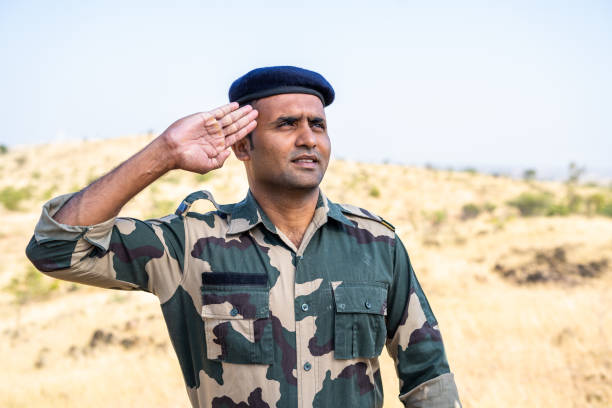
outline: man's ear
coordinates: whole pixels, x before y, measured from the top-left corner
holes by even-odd
[[[249,138],[253,136],[248,135],[247,136],[238,141],[232,145],[232,149],[236,157],[241,161],[249,161],[251,157],[250,154],[250,143]]]

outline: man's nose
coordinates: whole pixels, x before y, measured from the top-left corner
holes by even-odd
[[[300,124],[298,131],[298,135],[296,139],[296,146],[302,146],[310,148],[314,148],[317,144],[316,135],[311,128],[308,123],[304,124]]]

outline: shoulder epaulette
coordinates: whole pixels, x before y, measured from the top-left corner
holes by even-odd
[[[205,190],[201,190],[190,194],[183,200],[174,213],[178,216],[182,216],[187,213],[194,202],[198,200],[203,199],[210,201],[218,211],[223,211],[223,206],[218,204],[215,200],[211,192]]]
[[[362,208],[347,204],[340,204],[342,212],[357,216],[363,218],[371,219],[380,223],[391,230],[391,231],[395,232],[395,227],[390,223],[381,217],[370,212]]]

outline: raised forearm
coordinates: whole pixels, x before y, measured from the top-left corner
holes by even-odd
[[[113,170],[83,189],[64,205],[53,217],[58,222],[69,225],[93,225],[104,221],[117,215],[123,206],[132,198],[142,190],[174,167],[174,159],[163,135],[153,141],[138,153]]]
[[[238,103],[231,103],[208,112],[201,112],[177,120],[156,139],[145,148],[112,171],[88,186],[70,199],[52,218],[63,224],[85,226],[97,224],[116,216],[124,205],[141,190],[172,169],[181,169],[202,174],[221,167],[230,153],[230,146],[243,138],[256,127],[257,112],[248,105],[238,109]]]

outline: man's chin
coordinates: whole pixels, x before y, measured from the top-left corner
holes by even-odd
[[[322,180],[322,177],[318,177],[314,178],[303,178],[288,180],[285,184],[285,188],[289,190],[293,190],[297,191],[302,190],[306,192],[311,191],[314,189],[318,189],[320,184]]]

